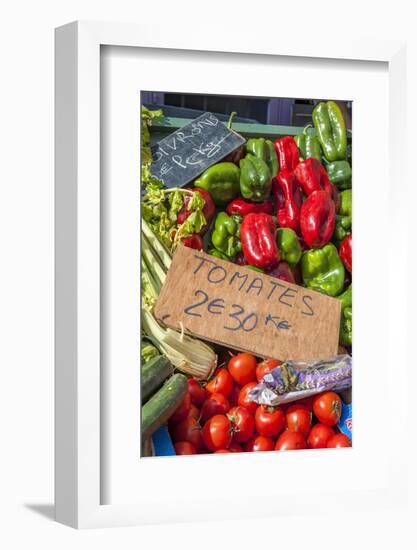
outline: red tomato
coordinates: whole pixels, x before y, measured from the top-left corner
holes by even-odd
[[[255,428],[255,423],[254,418],[245,407],[238,407],[231,408],[229,412],[228,417],[232,424],[233,434],[233,441],[238,443],[242,443],[246,441],[253,435]]]
[[[225,397],[229,397],[233,389],[233,380],[229,372],[226,368],[219,368],[216,372],[214,377],[207,384],[206,388],[209,393],[222,393]]]
[[[258,434],[268,437],[272,437],[278,435],[284,427],[285,423],[285,416],[281,408],[277,407],[271,407],[260,405],[257,409],[255,415],[255,423]]]
[[[215,450],[214,454],[221,454],[226,453],[230,453],[233,452],[228,449],[220,449],[216,451]]]
[[[186,441],[182,441],[174,444],[176,455],[188,455],[197,454],[197,452],[195,448],[190,442]]]
[[[247,452],[251,452],[270,451],[274,450],[274,443],[272,438],[259,435],[253,435],[245,444],[243,449]]]
[[[229,446],[229,450],[232,452],[242,452],[242,446],[237,443],[233,441],[232,442]]]
[[[277,441],[275,446],[275,450],[283,451],[292,450],[307,449],[305,439],[300,432],[292,432],[286,429],[280,436]]]
[[[340,418],[342,405],[340,397],[334,392],[328,391],[316,396],[313,401],[313,411],[315,415],[321,423],[331,426],[336,425]]]
[[[300,404],[293,404],[286,409],[286,421],[287,429],[294,432],[300,432],[305,438],[309,432],[311,427],[312,415],[311,411],[304,405]]]
[[[203,440],[207,449],[214,452],[214,451],[228,448],[232,439],[232,428],[230,420],[228,419],[226,415],[215,415],[206,422],[203,429]]]
[[[306,397],[306,398],[299,400],[298,400],[295,402],[289,403],[289,405],[288,406],[297,404],[305,406],[308,410],[312,412],[313,408],[313,397]]]
[[[203,423],[213,416],[217,414],[226,414],[229,410],[230,407],[229,402],[223,394],[219,393],[214,393],[209,395],[209,396],[204,403],[201,409],[201,419]]]
[[[191,407],[188,416],[192,416],[194,418],[198,421],[200,418],[200,410],[193,404],[191,404]]]
[[[193,378],[188,378],[188,390],[190,394],[191,398],[191,402],[198,407],[201,407],[205,400],[207,396],[206,390],[202,387],[198,381]]]
[[[191,395],[187,392],[184,397],[183,401],[181,403],[175,411],[170,418],[170,424],[176,424],[180,422],[185,419],[188,415],[190,411],[191,405]]]
[[[256,377],[259,383],[262,380],[265,375],[269,373],[273,369],[280,365],[281,361],[274,359],[267,359],[257,364],[256,371]]]
[[[309,447],[314,449],[323,448],[327,446],[328,441],[332,438],[334,434],[334,430],[330,426],[320,423],[313,425],[308,436],[307,442]]]
[[[257,365],[256,358],[252,355],[248,353],[241,353],[234,356],[229,360],[228,365],[228,369],[232,377],[236,383],[240,385],[244,385],[255,380],[256,378],[256,371]]]
[[[251,414],[255,414],[258,404],[248,398],[248,393],[258,384],[255,382],[250,382],[241,388],[238,399],[238,405],[247,409]]]
[[[340,433],[333,435],[329,440],[327,444],[327,448],[341,448],[350,447],[352,446],[350,438],[344,434]]]
[[[184,420],[176,425],[172,428],[170,433],[174,443],[185,441],[191,442],[197,451],[201,449],[203,441],[202,436],[201,429],[199,423],[191,415]]]
[[[238,401],[239,395],[241,388],[241,386],[234,384],[233,389],[231,393],[229,398],[229,402],[231,407],[236,406],[238,405]]]

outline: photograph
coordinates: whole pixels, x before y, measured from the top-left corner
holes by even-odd
[[[210,95],[160,91],[140,91],[140,151],[138,157],[141,169],[140,198],[141,255],[140,262],[141,327],[140,342],[140,438],[141,458],[187,455],[349,448],[353,445],[352,421],[352,114],[355,102],[333,98],[295,98]]]
[[[214,0],[197,8],[188,1],[130,2],[19,0],[3,8],[2,164],[2,347],[2,519],[0,549],[101,550],[149,548],[156,550],[268,549],[274,547],[351,550],[370,540],[377,550],[416,549],[417,485],[417,448],[413,422],[417,375],[414,341],[414,224],[417,190],[412,142],[416,141],[417,48],[416,21],[409,2],[345,4],[271,1],[250,7]]]

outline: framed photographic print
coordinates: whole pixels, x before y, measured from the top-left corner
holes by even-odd
[[[56,519],[76,528],[279,514],[325,509],[329,498],[340,508],[398,505],[405,496],[404,449],[381,446],[388,423],[396,424],[403,410],[387,421],[381,411],[388,396],[390,377],[395,376],[397,397],[405,393],[406,337],[403,325],[407,295],[396,286],[400,262],[375,276],[379,258],[393,254],[405,257],[406,248],[398,250],[397,235],[405,223],[395,205],[404,191],[403,148],[405,116],[399,114],[405,76],[404,44],[385,41],[325,43],[260,37],[255,47],[225,33],[220,42],[200,33],[183,35],[168,29],[163,38],[142,26],[76,22],[56,30]],[[379,225],[382,215],[397,229],[378,241],[369,228]],[[263,502],[262,512],[250,504],[258,499]]]

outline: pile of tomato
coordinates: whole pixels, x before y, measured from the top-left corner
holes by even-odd
[[[177,455],[183,455],[203,453],[219,453],[288,450],[347,447],[351,447],[351,440],[337,429],[342,407],[341,397],[336,393],[328,390],[313,397],[274,407],[259,405],[249,399],[248,394],[267,373],[281,364],[278,360],[270,359],[258,362],[255,356],[248,353],[240,353],[233,356],[222,367],[218,368],[208,383],[204,386],[191,377],[188,381],[188,391],[180,405],[169,420],[169,430]]]

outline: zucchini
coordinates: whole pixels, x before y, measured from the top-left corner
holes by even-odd
[[[141,401],[143,405],[161,386],[166,378],[167,378],[173,374],[173,369],[171,364],[168,359],[161,355],[158,355],[141,366]]]
[[[142,407],[141,422],[142,438],[150,437],[159,427],[165,424],[181,403],[188,390],[188,384],[186,376],[178,373],[170,377],[164,384]]]

